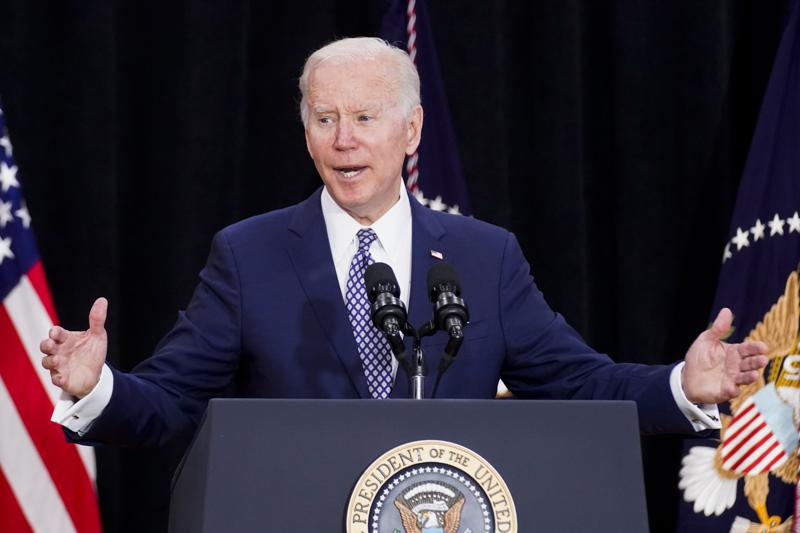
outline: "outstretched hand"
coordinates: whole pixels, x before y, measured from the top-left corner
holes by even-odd
[[[105,298],[98,298],[94,303],[89,314],[89,329],[82,331],[69,331],[56,325],[50,329],[48,338],[40,342],[40,349],[44,356],[41,363],[44,368],[50,371],[51,379],[54,384],[69,394],[81,398],[87,395],[98,384],[107,352],[107,335],[104,326],[107,314],[108,303]]]
[[[697,404],[708,404],[725,402],[737,396],[740,391],[739,386],[749,384],[757,380],[759,376],[759,370],[767,365],[768,359],[765,355],[769,349],[765,343],[758,341],[747,341],[737,344],[729,344],[721,340],[731,328],[733,316],[729,308],[723,308],[719,313],[711,328],[700,334],[686,353],[682,377],[683,390],[688,400]]]

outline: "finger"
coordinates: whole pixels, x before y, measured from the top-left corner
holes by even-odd
[[[737,345],[737,350],[741,356],[745,356],[765,354],[769,351],[767,344],[763,342],[759,341],[746,341]]]
[[[89,314],[89,329],[92,333],[101,334],[105,332],[104,325],[107,315],[108,302],[105,298],[101,297],[94,302]]]
[[[749,384],[754,382],[758,379],[759,375],[759,371],[747,371],[745,372],[740,372],[735,379],[735,383],[738,385],[744,385]]]
[[[53,340],[48,338],[40,342],[40,351],[47,355],[55,355],[57,348],[56,344]]]
[[[56,368],[56,364],[55,357],[51,355],[49,356],[42,357],[41,366],[47,370],[51,371],[55,369]]]
[[[742,359],[740,365],[740,369],[743,371],[758,370],[766,366],[769,360],[766,356],[762,355],[752,355],[754,356],[749,356]]]
[[[731,310],[726,307],[721,309],[713,323],[713,324],[710,330],[714,337],[719,340],[727,336],[732,324],[733,316]]]
[[[49,338],[58,343],[62,343],[66,341],[68,337],[68,332],[59,326],[53,326],[49,331]]]

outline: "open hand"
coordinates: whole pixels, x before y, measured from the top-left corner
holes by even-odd
[[[50,329],[48,338],[40,342],[40,350],[45,356],[40,364],[50,372],[52,382],[64,391],[79,398],[86,396],[98,383],[107,354],[107,335],[104,326],[107,314],[108,303],[105,298],[98,298],[94,303],[89,314],[89,328],[85,331],[69,331],[59,326],[55,326]]]
[[[708,404],[725,402],[737,396],[740,391],[739,386],[754,382],[759,376],[759,370],[767,365],[768,359],[765,354],[769,350],[765,343],[758,341],[748,341],[737,344],[728,344],[721,340],[730,329],[733,317],[729,308],[723,308],[719,313],[711,328],[700,334],[686,353],[682,379],[683,390],[688,400],[697,404]]]

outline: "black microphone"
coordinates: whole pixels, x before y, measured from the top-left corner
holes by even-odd
[[[372,319],[374,324],[392,338],[404,330],[407,320],[407,312],[403,302],[399,299],[400,291],[396,277],[390,266],[384,263],[374,263],[366,268],[365,275],[365,284],[368,298],[372,306]]]
[[[468,309],[464,301],[460,296],[461,291],[458,276],[453,267],[443,262],[438,262],[427,272],[427,282],[429,297],[434,306],[434,322],[437,328],[447,332],[450,337],[458,339],[463,338],[463,328],[469,319]]]

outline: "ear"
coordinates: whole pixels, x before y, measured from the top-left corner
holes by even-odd
[[[413,109],[407,124],[407,145],[405,151],[407,155],[411,155],[416,152],[418,146],[421,140],[421,134],[423,122],[423,110],[421,105],[416,105]]]

